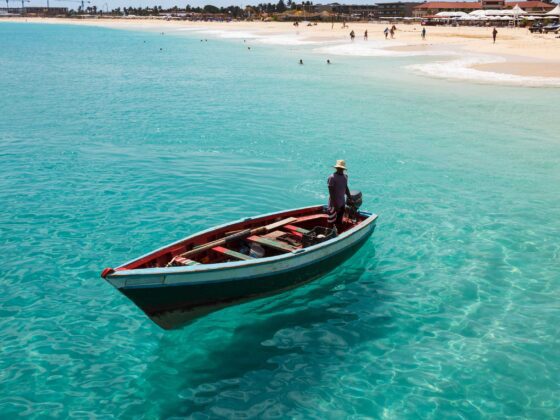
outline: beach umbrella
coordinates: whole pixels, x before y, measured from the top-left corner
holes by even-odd
[[[507,13],[503,13],[507,11],[497,10],[493,10],[494,9],[490,10],[486,10],[485,13],[486,16],[500,16]]]
[[[556,16],[560,17],[560,4],[553,9],[545,14],[545,16]]]
[[[440,12],[435,15],[436,17],[447,18],[459,18],[465,16],[467,16],[467,13],[458,11],[460,12]]]

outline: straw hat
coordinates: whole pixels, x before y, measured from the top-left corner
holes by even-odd
[[[334,164],[334,168],[346,170],[347,169],[346,166],[345,160],[337,160],[335,166]]]

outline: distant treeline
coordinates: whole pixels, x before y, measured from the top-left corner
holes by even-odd
[[[70,11],[70,13],[83,13],[101,15],[105,14],[125,16],[131,15],[136,16],[160,16],[163,14],[190,14],[194,13],[201,14],[220,14],[234,18],[246,17],[251,14],[256,14],[265,13],[269,14],[285,12],[289,10],[312,10],[313,2],[309,1],[305,1],[298,4],[291,0],[279,0],[278,3],[260,3],[256,5],[243,8],[238,6],[218,7],[211,5],[207,5],[203,7],[195,7],[188,5],[183,8],[176,6],[166,9],[161,6],[145,7],[146,8],[134,7],[116,8],[112,10],[104,10],[100,9],[95,6],[89,6],[84,9],[80,6],[76,12]]]

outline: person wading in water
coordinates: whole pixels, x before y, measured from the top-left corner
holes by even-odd
[[[336,172],[330,175],[328,179],[329,201],[329,220],[330,224],[335,226],[338,232],[342,232],[343,228],[343,218],[345,210],[345,203],[346,205],[345,195],[351,202],[351,197],[348,185],[348,176],[343,172],[347,169],[344,160],[337,160],[334,166]]]

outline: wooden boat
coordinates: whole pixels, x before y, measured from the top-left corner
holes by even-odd
[[[249,218],[204,231],[166,246],[116,268],[105,268],[101,276],[132,301],[158,325],[165,329],[176,328],[198,317],[226,306],[284,291],[322,276],[335,268],[357,251],[366,241],[374,231],[377,215],[357,210],[345,214],[341,231],[329,229],[327,208],[323,206],[313,206]]]

